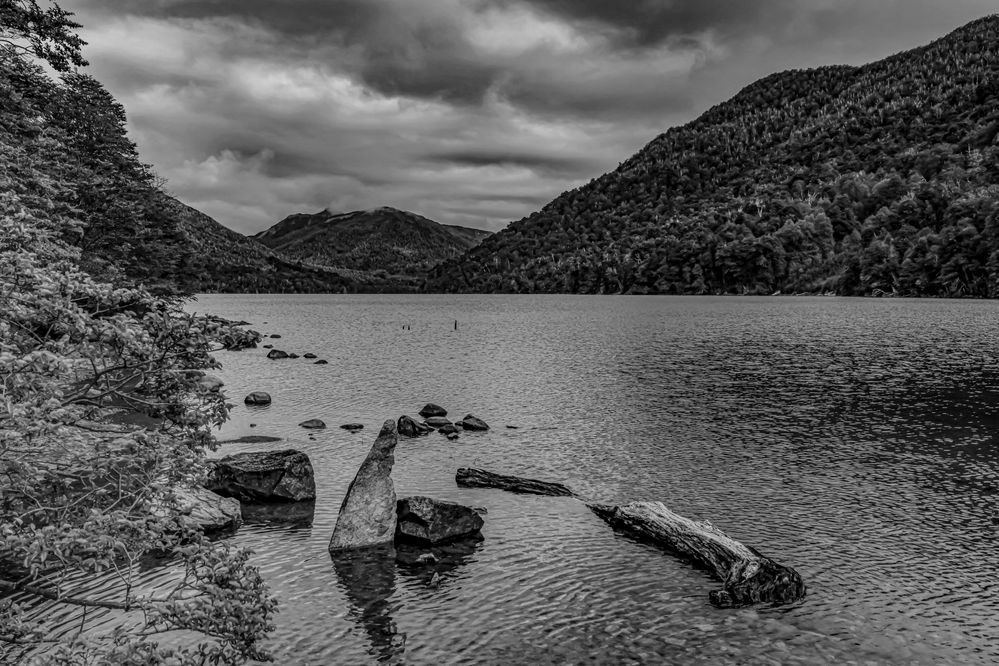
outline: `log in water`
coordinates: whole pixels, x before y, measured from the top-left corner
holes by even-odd
[[[466,487],[475,487],[496,488],[516,493],[555,496],[576,496],[571,490],[562,484],[518,477],[497,474],[474,468],[459,468],[456,474],[456,481],[459,486]]]
[[[706,521],[698,522],[674,513],[660,502],[638,502],[620,506],[591,502],[586,505],[613,527],[673,552],[710,572],[723,582],[723,588],[709,593],[710,602],[719,607],[732,607],[764,602],[779,604],[789,603],[805,598],[806,588],[800,575],[794,569],[779,564],[764,556],[755,549],[733,539]],[[473,468],[460,468],[456,475],[457,485],[467,487],[490,487],[514,492],[554,496],[578,496],[562,484],[499,474]]]
[[[794,569],[779,564],[764,556],[755,549],[733,539],[706,521],[698,522],[672,512],[660,502],[638,502],[620,506],[592,503],[587,504],[595,513],[615,528],[651,542],[675,553],[708,570],[724,583],[722,589],[710,592],[709,599],[715,606],[730,607],[765,602],[776,604],[790,603],[804,598],[807,589],[800,575]]]

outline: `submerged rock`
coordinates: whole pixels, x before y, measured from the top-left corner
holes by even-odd
[[[346,430],[354,432],[364,429],[364,424],[354,423],[344,424],[340,425],[340,428]]]
[[[417,413],[424,418],[433,417],[442,417],[447,415],[447,410],[440,406],[432,403],[428,403]]]
[[[272,400],[270,395],[265,392],[252,392],[244,398],[244,403],[248,405],[265,405],[270,404]]]
[[[397,507],[397,517],[396,538],[400,540],[408,540],[433,544],[442,543],[458,539],[473,537],[479,534],[483,523],[481,516],[471,508],[452,502],[443,501],[421,496],[399,499]]]
[[[455,441],[459,439],[460,435],[456,432],[453,432],[446,435],[447,439],[451,441]]]
[[[308,359],[316,359],[317,355],[313,353],[309,352],[303,355],[303,358]]]
[[[292,449],[276,451],[239,453],[209,462],[209,475],[205,486],[214,493],[250,502],[285,502],[315,499],[315,479],[311,462],[305,453]]]
[[[322,359],[315,361],[314,365],[327,365],[328,361],[324,359]]]
[[[455,425],[450,423],[445,425],[438,428],[438,432],[445,435],[449,435],[454,434],[458,432],[458,427]]]
[[[326,423],[319,419],[309,419],[298,424],[301,427],[309,429],[322,429],[326,428]]]
[[[461,421],[461,427],[466,430],[477,431],[484,431],[489,430],[489,426],[482,420],[470,414],[464,417]]]
[[[425,423],[432,428],[441,428],[447,426],[452,425],[451,421],[447,418],[437,416],[439,417],[430,417],[426,419]]]
[[[343,500],[329,546],[330,552],[389,543],[393,541],[396,529],[396,495],[391,475],[394,459],[394,451],[398,441],[395,421],[386,420],[377,438],[350,485]]]
[[[432,430],[427,426],[420,423],[411,417],[404,415],[399,417],[397,425],[399,434],[409,437],[416,437],[428,434]]]
[[[267,358],[273,360],[289,358],[288,353],[278,349],[272,349],[267,353]]]
[[[201,391],[210,392],[217,392],[224,386],[224,382],[219,377],[205,373],[197,382],[197,386]]]

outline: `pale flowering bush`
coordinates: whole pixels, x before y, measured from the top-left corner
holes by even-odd
[[[0,387],[0,596],[0,659],[19,650],[41,664],[234,664],[267,657],[259,643],[272,628],[276,604],[246,552],[221,542],[209,542],[185,516],[153,509],[171,505],[173,488],[201,479],[205,452],[214,445],[211,429],[228,416],[223,396],[199,387],[200,369],[217,365],[210,354],[219,339],[244,339],[246,335],[221,320],[184,314],[178,301],[154,297],[141,288],[127,288],[96,281],[78,267],[77,252],[56,234],[68,222],[48,219],[27,206],[0,180]],[[46,637],[45,627],[29,623],[17,602],[33,598],[82,608],[78,630],[55,642]],[[137,568],[154,554],[168,556],[176,578],[166,589],[146,590],[137,579]],[[109,632],[91,630],[85,610],[91,608],[112,609],[120,614],[119,627]],[[114,576],[113,597],[106,590],[97,597],[76,590],[80,581],[97,576]],[[113,413],[144,417],[146,427],[108,427],[105,420]]]

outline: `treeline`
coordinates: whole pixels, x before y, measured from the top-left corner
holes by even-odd
[[[864,67],[839,66],[775,74],[758,81],[690,123],[661,135],[614,171],[560,196],[541,210],[490,237],[458,261],[434,268],[427,283],[431,291],[722,294],[816,293],[967,297],[999,297],[999,147],[999,17],[993,16],[972,23],[931,44]]]

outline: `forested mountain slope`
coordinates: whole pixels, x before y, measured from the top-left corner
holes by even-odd
[[[670,129],[611,172],[560,196],[538,211],[490,237],[459,259],[434,268],[427,283],[430,291],[630,293],[721,293],[828,292],[851,295],[878,294],[999,297],[999,146],[999,17],[991,16],[966,25],[932,44],[861,67],[838,66],[782,72],[759,80],[687,125]]]
[[[163,193],[150,168],[140,162],[135,146],[126,135],[124,110],[96,80],[85,74],[67,71],[58,79],[49,78],[39,66],[9,47],[0,49],[0,196],[14,197],[37,219],[58,220],[64,239],[82,250],[81,265],[94,276],[118,284],[141,284],[159,293],[222,291],[376,291],[388,286],[386,281],[359,282],[351,277],[286,259]]]
[[[488,236],[489,232],[457,226],[446,226],[414,213],[389,207],[336,214],[327,210],[312,214],[294,214],[254,236],[257,241],[289,257],[313,264],[408,278],[421,282],[427,270],[440,262],[455,258]]]

